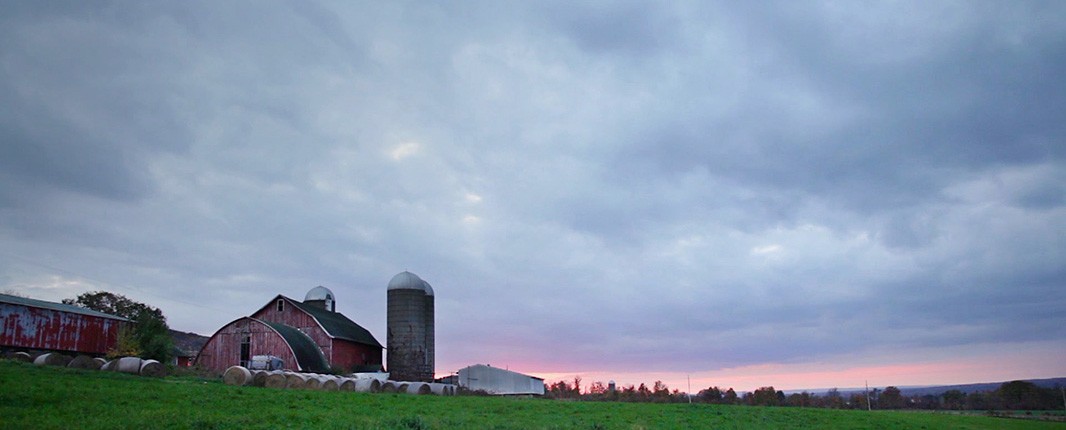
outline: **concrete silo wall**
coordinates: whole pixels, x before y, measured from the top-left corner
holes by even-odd
[[[423,373],[424,378],[418,380],[426,382],[433,382],[435,375],[435,350],[434,299],[434,295],[426,295],[424,298],[425,350],[427,351],[424,365]]]
[[[387,294],[387,368],[394,379],[410,381],[432,381],[433,375],[432,319],[433,315],[432,304],[432,296],[427,297],[423,290],[409,289],[390,289]]]

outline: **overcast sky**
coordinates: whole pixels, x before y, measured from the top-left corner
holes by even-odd
[[[340,310],[385,342],[385,287],[392,275],[409,269],[436,289],[438,374],[481,362],[544,376],[638,383],[659,379],[685,391],[686,375],[697,385],[792,388],[973,382],[1066,375],[1066,50],[1066,3],[1060,1],[814,2],[426,2],[8,1],[0,4],[0,289],[51,301],[105,289],[163,308],[172,328],[209,335],[229,321],[252,313],[278,293],[298,299],[317,284],[334,290]]]

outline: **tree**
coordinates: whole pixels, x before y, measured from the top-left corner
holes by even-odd
[[[833,387],[832,389],[828,390],[826,394],[826,399],[827,407],[838,409],[843,408],[844,404],[843,398],[838,389]]]
[[[966,394],[959,390],[954,389],[946,391],[942,394],[943,402],[943,407],[949,409],[958,410],[962,409],[966,399]]]
[[[878,404],[880,408],[889,409],[901,409],[904,405],[904,400],[899,389],[894,386],[888,386],[880,395]]]
[[[716,404],[721,402],[723,394],[720,388],[716,386],[713,386],[701,391],[698,395],[698,398],[703,402]]]
[[[172,356],[173,345],[165,317],[160,309],[130,299],[122,295],[103,291],[95,291],[81,294],[74,299],[63,299],[64,304],[75,305],[125,318],[133,321],[134,325],[132,329],[121,330],[118,344],[113,351],[113,355],[136,355],[166,363]]]
[[[162,311],[158,309],[139,302],[134,301],[122,295],[103,291],[95,291],[81,294],[74,299],[64,299],[61,303],[72,305],[76,305],[100,312],[106,313],[128,319],[135,320],[143,312],[147,312],[165,321]]]
[[[724,394],[722,400],[723,404],[735,405],[739,403],[738,395],[736,393],[734,389],[731,386]]]
[[[752,404],[762,406],[777,406],[779,403],[779,397],[783,396],[783,391],[779,396],[778,391],[771,386],[762,387],[754,391],[752,398]]]

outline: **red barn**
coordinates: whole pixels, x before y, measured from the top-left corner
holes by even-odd
[[[11,350],[47,350],[96,355],[104,355],[116,345],[120,328],[129,323],[127,319],[77,306],[0,294],[0,347]]]
[[[329,289],[319,286],[308,292],[302,303],[280,294],[251,315],[237,319],[218,330],[201,349],[195,363],[201,367],[220,372],[233,365],[246,365],[255,355],[270,355],[282,359],[285,368],[299,371],[323,373],[337,367],[346,372],[381,370],[383,346],[367,330],[335,310],[335,296]]]

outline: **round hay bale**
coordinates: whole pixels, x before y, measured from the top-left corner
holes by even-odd
[[[398,383],[395,381],[387,381],[380,386],[380,391],[384,393],[394,393],[398,391]]]
[[[287,387],[287,380],[286,376],[283,372],[279,372],[271,372],[266,376],[263,387],[264,386],[268,388],[279,388],[283,389]]]
[[[356,383],[355,379],[347,378],[342,378],[339,383],[338,388],[339,391],[355,391]]]
[[[305,388],[308,378],[306,375],[298,373],[291,372],[286,375],[286,388],[297,389],[301,389]]]
[[[359,392],[380,392],[382,387],[380,382],[375,379],[354,379],[354,391]]]
[[[143,360],[138,357],[122,357],[117,360],[116,369],[118,372],[139,375],[141,366]]]
[[[101,370],[106,371],[117,371],[117,368],[118,360],[109,360],[111,361],[106,361],[104,365],[102,367],[101,365]]]
[[[87,355],[78,355],[67,364],[67,367],[72,368],[82,369],[89,370],[98,370],[101,366],[101,364],[93,358]]]
[[[235,365],[227,368],[223,375],[223,381],[226,385],[241,386],[247,385],[251,380],[251,374],[249,370],[242,366]]]
[[[255,370],[251,371],[252,375],[252,380],[250,385],[254,386],[261,387],[265,386],[266,377],[270,375],[270,371],[260,370]]]
[[[450,384],[436,383],[428,383],[432,394],[444,396],[452,395],[451,388],[454,386]]]
[[[97,369],[98,369],[102,370],[103,368],[108,362],[106,359],[98,357],[92,359],[97,363]]]
[[[324,379],[319,375],[314,375],[308,377],[303,388],[311,390],[322,390],[323,388]]]
[[[68,365],[72,360],[72,358],[58,353],[46,353],[39,356],[34,360],[34,364],[37,365],[59,366],[64,367]]]
[[[164,377],[166,374],[166,367],[158,361],[149,359],[142,362],[141,367],[139,373],[141,376],[154,377]]]
[[[340,385],[338,379],[330,377],[322,382],[321,389],[325,391],[339,391]]]
[[[405,391],[407,394],[424,395],[431,393],[431,389],[427,383],[419,382],[412,382],[407,384]]]
[[[34,361],[30,354],[25,352],[16,352],[11,355],[11,358],[14,360],[24,362],[32,362]]]

